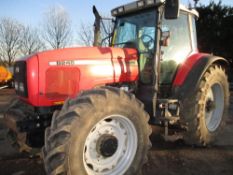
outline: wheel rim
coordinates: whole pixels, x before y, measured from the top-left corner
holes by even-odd
[[[212,132],[216,131],[220,124],[222,119],[224,108],[224,94],[223,89],[221,85],[217,83],[215,83],[209,89],[207,93],[205,105],[205,120],[207,128],[210,132]]]
[[[106,117],[95,125],[90,132],[87,137],[83,151],[83,160],[86,172],[90,175],[94,174],[99,175],[117,175],[124,174],[131,165],[136,153],[137,147],[137,133],[133,123],[129,119],[124,116],[120,115],[112,115]]]

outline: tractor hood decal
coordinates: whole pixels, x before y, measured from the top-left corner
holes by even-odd
[[[55,61],[49,62],[49,65],[52,66],[66,66],[81,65],[102,65],[106,63],[107,65],[108,63],[107,61],[103,62],[104,61],[99,62],[101,61],[91,60],[66,60],[64,61]]]

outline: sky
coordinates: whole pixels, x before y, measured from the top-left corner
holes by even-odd
[[[68,13],[71,19],[73,26],[73,30],[78,30],[78,28],[81,23],[85,23],[92,24],[94,20],[94,17],[92,13],[92,7],[94,4],[102,15],[106,16],[110,16],[110,12],[112,8],[134,1],[132,0],[0,0],[0,18],[5,17],[10,17],[17,20],[21,23],[28,25],[37,27],[41,25],[43,20],[43,17],[46,11],[52,6],[57,5],[63,7]],[[233,6],[233,0],[222,0],[222,3]],[[211,0],[199,0],[202,4],[206,4]],[[186,5],[188,4],[188,1],[194,1],[192,0],[181,0],[182,3]],[[219,0],[214,0],[217,2]]]

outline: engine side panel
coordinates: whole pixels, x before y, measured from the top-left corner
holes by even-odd
[[[114,83],[119,83],[137,81],[138,77],[137,51],[134,49],[106,48],[101,48],[95,47],[93,48],[74,48],[64,49],[42,52],[24,59],[27,64],[27,76],[28,98],[22,97],[21,98],[28,103],[34,106],[54,106],[63,104],[64,100],[69,97],[71,98],[76,96],[81,91],[93,88],[97,86]]]

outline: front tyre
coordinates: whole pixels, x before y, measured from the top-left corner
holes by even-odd
[[[23,152],[27,153],[30,157],[33,156],[41,156],[41,149],[42,145],[41,141],[43,141],[43,137],[39,137],[44,134],[38,134],[33,135],[34,138],[38,138],[39,142],[35,142],[36,139],[33,140],[29,139],[32,134],[32,133],[21,132],[11,124],[11,122],[15,123],[19,121],[15,120],[17,121],[11,120],[17,118],[21,120],[23,120],[25,116],[26,116],[33,113],[32,109],[24,103],[18,99],[13,99],[4,113],[4,120],[9,124],[6,126],[13,126],[13,128],[9,127],[9,129],[7,133],[7,139],[12,146],[14,148],[19,152]]]
[[[45,165],[47,173],[56,175],[61,174],[80,175],[121,175],[125,174],[130,175],[140,173],[142,166],[146,161],[147,157],[147,153],[150,146],[149,134],[151,134],[151,130],[148,124],[149,116],[144,110],[142,104],[132,95],[116,88],[107,87],[83,92],[78,98],[67,101],[62,110],[54,114],[51,127],[47,128],[45,141],[44,154]]]
[[[186,142],[192,144],[206,146],[204,145],[214,144],[219,133],[223,128],[227,117],[229,104],[229,86],[227,76],[224,69],[219,65],[213,65],[206,71],[201,79],[200,83],[199,83],[197,91],[194,92],[184,104],[183,102],[183,108],[182,112],[185,120],[188,124],[188,130],[184,138]]]

